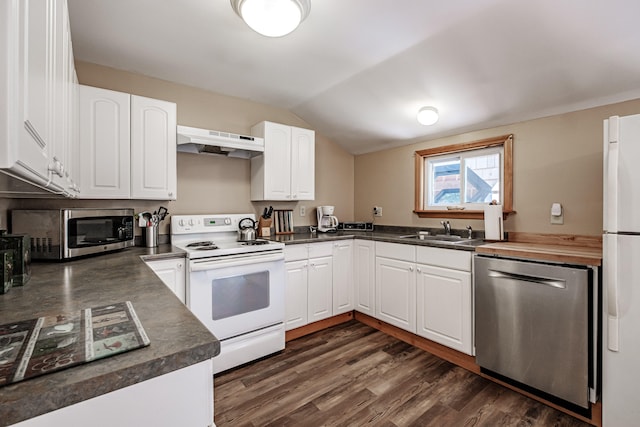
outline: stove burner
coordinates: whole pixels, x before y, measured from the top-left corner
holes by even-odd
[[[240,242],[242,245],[250,246],[259,245],[269,244],[270,242],[267,240],[262,240],[261,239],[257,240]]]
[[[208,246],[195,247],[193,250],[203,251],[219,249],[218,246],[214,245],[206,245]]]
[[[200,250],[216,249],[218,248],[213,241],[202,241],[200,242],[196,242],[190,243],[185,246],[188,248],[194,248]]]

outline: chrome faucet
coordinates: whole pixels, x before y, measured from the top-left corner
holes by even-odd
[[[444,221],[440,221],[444,228],[445,233],[446,235],[450,235],[451,233],[451,226],[449,222],[450,221],[446,221],[442,220]]]
[[[472,239],[473,230],[471,226],[469,224],[466,228],[468,232],[468,239]]]

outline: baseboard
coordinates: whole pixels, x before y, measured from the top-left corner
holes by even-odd
[[[312,323],[292,330],[286,331],[285,336],[285,341],[287,342],[309,334],[314,333],[333,326],[350,321],[354,318],[354,312],[352,311],[338,315]]]

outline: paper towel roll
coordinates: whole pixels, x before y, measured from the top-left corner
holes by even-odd
[[[503,209],[502,205],[485,205],[484,208],[485,240],[504,240],[503,225]]]

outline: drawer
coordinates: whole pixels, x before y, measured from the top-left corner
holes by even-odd
[[[308,249],[307,244],[296,244],[294,245],[285,245],[284,251],[285,261],[289,261],[304,260],[308,259]]]
[[[407,261],[411,262],[415,262],[416,258],[416,246],[410,245],[392,243],[384,242],[376,242],[375,247],[375,252],[376,256]]]
[[[436,266],[465,271],[471,271],[471,256],[472,252],[450,249],[446,249],[431,247],[419,246],[417,249],[417,263]]]
[[[308,254],[309,258],[313,258],[329,256],[333,256],[333,242],[324,242],[322,243],[314,243],[308,244]]]

